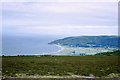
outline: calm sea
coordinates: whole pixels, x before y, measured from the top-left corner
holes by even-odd
[[[52,41],[60,38],[61,37],[52,36],[48,35],[50,36],[3,36],[2,39],[2,54],[6,56],[10,56],[23,55],[41,55],[45,54],[52,53],[59,51],[61,48],[57,46],[48,44],[48,43]]]

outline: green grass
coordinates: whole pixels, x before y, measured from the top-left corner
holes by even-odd
[[[93,75],[98,77],[110,75],[108,74],[113,73],[120,73],[119,67],[120,67],[118,63],[118,56],[22,56],[8,57],[4,56],[2,59],[3,63],[2,65],[3,69],[3,75],[7,77],[17,77],[17,74],[25,74],[29,76],[32,75],[39,75],[44,76],[42,75],[50,76],[48,75],[57,76],[66,76],[70,75],[67,73],[71,73],[77,75],[83,75],[88,76],[89,74],[93,74]]]
[[[95,54],[95,56],[120,56],[120,50],[116,50],[118,51],[108,52],[99,53]]]

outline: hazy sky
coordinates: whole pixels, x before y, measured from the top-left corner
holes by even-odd
[[[3,15],[2,16],[3,21],[3,34],[9,34],[7,35],[18,34],[26,35],[33,34],[38,34],[42,35],[43,34],[62,35],[66,35],[71,36],[76,35],[74,36],[83,35],[117,35],[118,33],[118,11],[118,3],[116,2],[98,2],[100,3],[94,2],[60,2],[62,3],[54,2],[12,2],[4,2],[2,6],[2,11]]]

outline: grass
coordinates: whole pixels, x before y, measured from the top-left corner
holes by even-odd
[[[67,76],[71,75],[68,73],[71,73],[77,75],[82,75],[87,76],[91,74],[92,74],[97,77],[101,77],[106,76],[112,73],[120,74],[118,59],[120,57],[116,56],[51,56],[47,55],[45,56],[10,56],[3,56],[2,58],[3,76],[10,77],[19,77],[24,75],[31,76],[37,75],[42,76]]]
[[[107,52],[99,53],[95,54],[95,56],[120,56],[120,50],[116,50],[118,51]]]

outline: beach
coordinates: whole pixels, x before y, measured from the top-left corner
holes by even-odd
[[[57,51],[52,53],[48,53],[48,55],[61,55],[60,52],[62,52],[65,48],[63,46],[55,44],[52,45],[59,47],[60,49],[61,47],[61,49]]]

